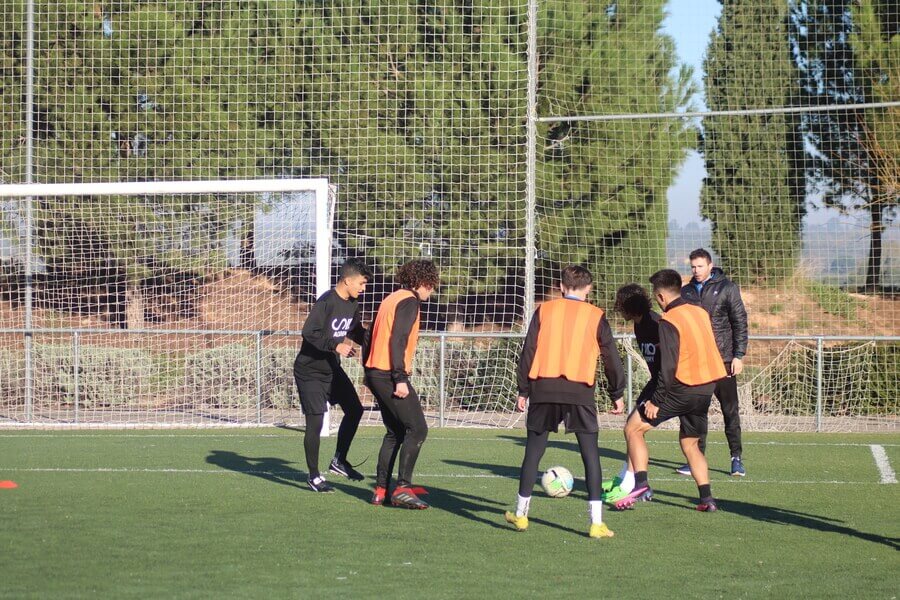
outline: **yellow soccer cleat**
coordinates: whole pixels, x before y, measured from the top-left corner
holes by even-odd
[[[614,532],[608,529],[607,525],[604,523],[594,523],[590,525],[589,536],[591,538],[609,538],[614,536]]]
[[[529,525],[527,516],[517,516],[514,512],[506,511],[505,516],[506,521],[514,526],[517,531],[526,531]]]

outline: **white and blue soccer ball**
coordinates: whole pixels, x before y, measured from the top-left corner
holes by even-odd
[[[574,484],[574,480],[570,471],[564,467],[559,466],[555,466],[546,470],[541,478],[541,484],[543,489],[548,496],[559,498],[567,496],[572,491]]]

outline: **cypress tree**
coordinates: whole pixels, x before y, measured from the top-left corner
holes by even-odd
[[[701,213],[712,222],[712,244],[731,277],[742,282],[761,282],[777,280],[793,273],[801,244],[800,231],[804,207],[803,188],[791,180],[790,162],[798,147],[791,117],[782,113],[744,116],[718,116],[705,119],[702,146],[707,172],[701,197]],[[791,106],[791,69],[787,50],[786,5],[778,0],[724,0],[717,28],[712,36],[705,61],[705,84],[708,107],[713,111],[775,108]]]

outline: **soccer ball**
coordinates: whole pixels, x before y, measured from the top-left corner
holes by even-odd
[[[574,483],[573,477],[570,471],[564,467],[558,466],[554,466],[544,472],[541,478],[541,483],[542,487],[548,496],[559,498],[567,496],[572,491]]]

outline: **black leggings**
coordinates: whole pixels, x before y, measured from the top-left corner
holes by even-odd
[[[374,374],[367,372],[366,379],[369,387],[378,401],[386,431],[379,454],[376,472],[376,486],[388,488],[396,460],[399,453],[398,486],[407,486],[411,484],[414,469],[421,448],[427,436],[428,428],[419,398],[412,385],[408,384],[410,392],[405,399],[394,396],[394,384],[389,375]]]
[[[598,432],[589,433],[579,432],[575,433],[579,446],[584,468],[589,501],[601,500],[601,493],[602,471],[599,457]],[[520,473],[519,495],[523,497],[530,497],[537,477],[540,461],[547,447],[549,432],[536,432],[528,429],[525,454]]]
[[[346,461],[348,452],[356,433],[363,414],[363,408],[355,388],[344,371],[338,368],[333,375],[330,388],[329,399],[341,407],[344,414],[338,432],[335,455],[340,461]],[[324,414],[305,414],[304,448],[309,477],[314,478],[320,475],[319,468],[319,456],[321,432],[324,419]]]
[[[728,442],[730,452],[732,457],[742,457],[741,424],[739,410],[739,399],[736,377],[728,377],[718,381],[715,388],[715,396],[719,401],[723,415],[725,435]],[[705,455],[706,447],[706,434],[700,436],[700,449]],[[726,367],[730,374],[730,365],[726,362]]]

